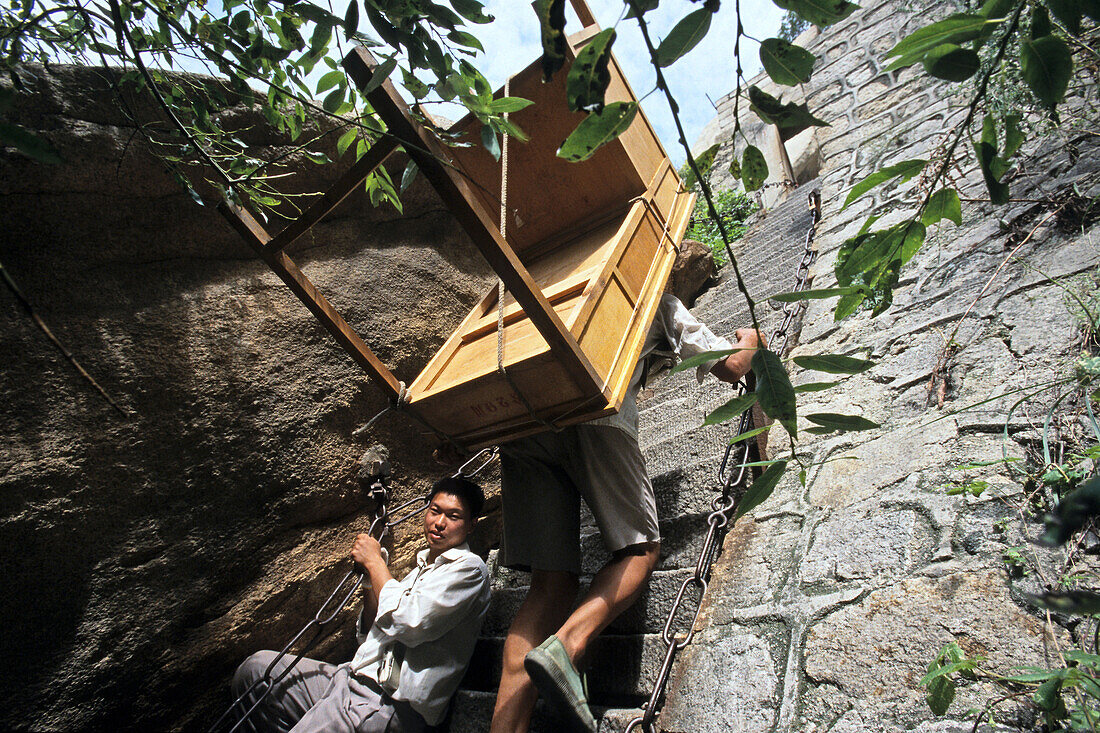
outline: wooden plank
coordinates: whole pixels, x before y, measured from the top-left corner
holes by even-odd
[[[389,79],[366,96],[376,113],[386,124],[390,135],[398,139],[489,263],[517,300],[563,366],[584,392],[595,391],[606,394],[606,386],[513,250],[501,236],[493,217],[487,213],[467,181],[455,168],[443,162],[451,159],[432,134],[408,118],[408,108]],[[360,47],[352,50],[344,59],[344,68],[361,90],[367,86],[377,65],[373,57],[366,49]]]
[[[308,231],[338,205],[397,148],[397,141],[387,136],[380,139],[319,198],[299,217],[292,221],[267,244],[266,249],[273,253],[282,250]]]
[[[596,24],[594,16],[586,1],[584,0],[569,0],[581,23],[585,27],[591,26]]]
[[[359,366],[379,385],[389,398],[396,399],[400,393],[400,383],[392,373],[377,357],[289,257],[281,251],[269,251],[270,236],[259,222],[245,209],[223,201],[217,208],[229,222],[260,255],[268,265],[306,306]]]

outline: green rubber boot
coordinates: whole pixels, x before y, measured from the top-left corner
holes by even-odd
[[[582,676],[578,674],[559,639],[555,636],[550,636],[547,640],[527,654],[524,661],[525,668],[543,698],[550,705],[576,724],[579,729],[595,733],[597,729],[597,724],[588,706],[586,684]]]

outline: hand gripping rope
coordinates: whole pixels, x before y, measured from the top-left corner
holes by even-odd
[[[676,654],[690,644],[694,636],[712,566],[722,545],[730,521],[739,500],[746,477],[752,439],[728,445],[717,475],[723,493],[712,501],[712,511],[707,520],[709,526],[693,575],[683,582],[667,617],[662,633],[666,653],[649,699],[643,706],[643,714],[629,722],[626,733],[639,728],[646,733],[653,733],[653,725],[668,683]],[[809,194],[809,207],[812,213],[812,222],[806,234],[804,254],[797,268],[795,292],[805,290],[809,279],[809,269],[818,255],[813,246],[813,239],[821,214],[819,194],[815,191]],[[772,335],[770,343],[776,354],[786,353],[794,322],[805,306],[805,301],[794,301],[784,305],[784,319]],[[694,612],[690,614],[690,623],[682,627],[679,633],[674,633],[673,626],[682,607],[691,612],[684,604],[688,589],[696,588]],[[741,416],[736,436],[751,429],[751,410],[746,410]],[[748,386],[742,380],[738,387],[738,396],[743,395]],[[735,460],[731,460],[736,449],[738,453]]]
[[[233,702],[208,731],[213,733],[227,723],[234,711],[243,708],[243,701],[261,685],[267,685],[259,697],[240,717],[227,733],[235,733],[260,705],[276,684],[288,674],[321,637],[324,630],[350,601],[363,580],[363,570],[356,564],[337,585],[312,618],[283,648],[270,663],[261,677]],[[418,496],[392,509],[385,508],[390,493],[384,483],[386,477],[384,473],[376,478],[370,489],[370,495],[379,502],[380,512],[370,525],[369,534],[379,541],[395,527],[420,514],[429,504],[431,496]],[[472,478],[478,475],[500,456],[496,446],[481,450],[459,467],[452,477]],[[290,665],[275,678],[271,676],[276,665],[288,654],[290,649],[311,630],[315,630],[313,637],[294,657]],[[404,511],[405,513],[394,520],[390,517]]]

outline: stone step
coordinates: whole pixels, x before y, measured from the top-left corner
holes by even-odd
[[[495,701],[495,693],[461,690],[456,693],[452,703],[452,711],[449,733],[483,733],[488,730]],[[621,708],[592,705],[592,712],[598,723],[598,733],[622,733],[631,721],[642,714],[641,708]],[[565,729],[565,722],[557,716],[540,700],[536,705],[530,728],[531,733],[560,733]]]
[[[656,634],[662,630],[669,610],[683,582],[693,574],[694,567],[681,569],[654,572],[647,588],[636,603],[611,624],[608,632],[619,634]],[[481,633],[487,637],[504,636],[527,592],[527,588],[501,588],[493,591],[491,604]],[[587,587],[585,582],[581,588],[582,595]]]
[[[592,646],[589,653],[588,685],[593,702],[597,704],[622,704],[647,698],[654,683],[659,666],[663,660],[666,648],[659,634],[617,634],[605,633]],[[469,668],[462,682],[462,689],[494,693],[499,683],[504,637],[486,636],[479,639]]]

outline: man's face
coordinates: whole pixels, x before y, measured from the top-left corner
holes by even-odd
[[[430,553],[433,558],[446,551],[464,543],[474,523],[467,508],[457,496],[443,492],[438,492],[431,499],[424,517],[424,534],[429,546]]]

